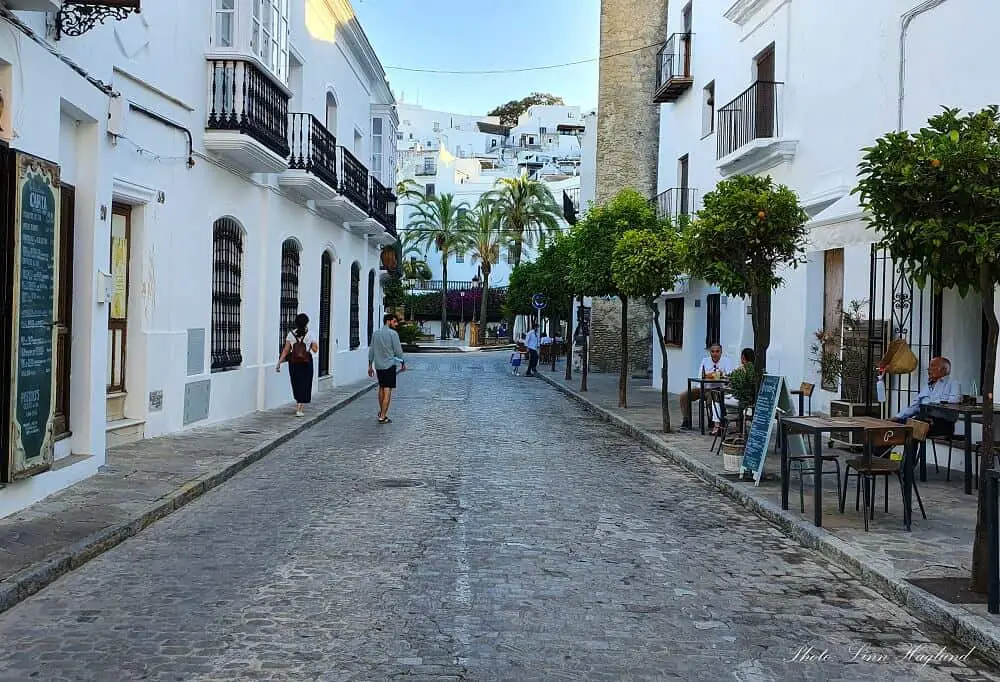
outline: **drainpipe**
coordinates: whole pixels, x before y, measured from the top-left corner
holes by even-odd
[[[898,97],[897,108],[897,132],[903,131],[903,121],[905,89],[906,45],[906,37],[910,23],[918,16],[943,4],[946,0],[925,0],[902,16],[900,34],[899,53]]]

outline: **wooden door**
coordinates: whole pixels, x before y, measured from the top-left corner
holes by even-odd
[[[692,19],[691,13],[692,8],[690,3],[682,9],[683,32],[682,43],[681,47],[682,51],[682,66],[683,70],[681,75],[685,78],[690,78],[691,73]]]
[[[131,216],[131,207],[121,204],[113,204],[110,255],[110,270],[113,282],[113,293],[108,306],[108,367],[107,394],[126,392],[127,321],[128,311]]]
[[[834,334],[834,340],[823,348],[823,352],[834,353],[842,346],[842,336],[844,301],[844,249],[831,249],[824,252],[824,314],[823,329]],[[838,381],[831,377],[823,377],[821,384],[825,390],[836,391],[838,386]]]
[[[775,136],[776,93],[775,74],[775,52],[773,43],[756,58],[756,71],[757,75],[755,93],[756,102],[755,111],[756,116],[755,133],[755,138],[767,138]]]
[[[684,155],[679,160],[678,172],[679,182],[679,196],[678,201],[679,215],[688,215],[690,209],[688,197],[689,195],[688,187],[689,183],[689,159],[688,155]]]
[[[321,283],[320,300],[318,376],[326,376],[330,375],[330,355],[332,291],[332,257],[329,251],[322,253],[321,262]]]
[[[71,185],[61,184],[61,207],[58,264],[59,262],[56,315],[54,323],[56,333],[55,350],[55,366],[54,435],[58,437],[70,431],[70,395],[73,282],[73,259],[75,196],[75,190]]]

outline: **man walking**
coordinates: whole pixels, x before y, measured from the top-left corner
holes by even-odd
[[[391,400],[392,391],[396,386],[396,363],[400,363],[400,372],[406,371],[406,366],[400,341],[396,328],[399,320],[392,313],[384,315],[384,325],[373,333],[369,347],[369,368],[368,373],[370,377],[377,377],[378,383],[378,402],[379,406],[378,423],[383,424],[391,422],[388,416],[388,411]]]
[[[537,321],[532,326],[526,337],[525,342],[529,355],[529,364],[525,376],[536,376],[539,357],[539,346],[540,344]]]

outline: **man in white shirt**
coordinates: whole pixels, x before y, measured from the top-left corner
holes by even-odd
[[[720,378],[727,376],[736,368],[730,357],[723,355],[721,344],[715,343],[709,347],[709,356],[703,358],[699,369],[701,378],[711,377]],[[701,399],[702,395],[700,388],[695,387],[689,392],[680,393],[679,400],[682,416],[681,429],[691,429],[691,423],[688,415],[691,401]],[[703,385],[706,390],[719,387],[721,383],[712,382]]]
[[[951,366],[950,361],[943,357],[935,357],[930,360],[927,371],[928,377],[928,385],[919,392],[917,396],[910,405],[900,410],[893,420],[904,424],[908,418],[918,417],[921,404],[950,403],[961,403],[961,383],[950,378]],[[954,422],[940,419],[933,419],[927,436],[941,436],[954,434]]]
[[[529,363],[525,376],[536,376],[539,357],[539,344],[540,346],[538,327],[538,323],[532,323],[532,327],[525,339],[525,346],[527,347],[529,355]]]

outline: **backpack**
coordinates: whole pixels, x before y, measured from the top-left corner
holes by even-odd
[[[294,335],[295,341],[292,345],[289,362],[297,364],[310,362],[311,358],[311,355],[304,341],[304,336]]]

